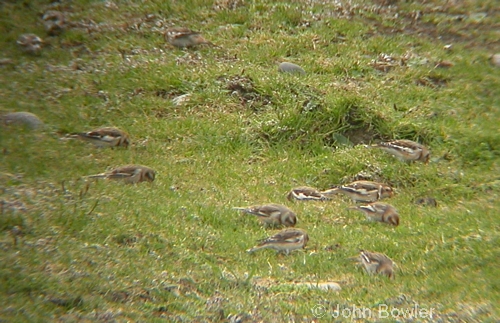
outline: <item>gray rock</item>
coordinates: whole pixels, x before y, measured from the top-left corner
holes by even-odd
[[[305,70],[301,67],[298,65],[291,63],[287,62],[283,62],[279,64],[278,71],[280,72],[289,73],[293,73],[302,74],[300,75],[306,74]]]
[[[38,118],[35,114],[28,112],[11,112],[0,116],[0,124],[7,125],[25,126],[31,129],[38,129],[44,126],[43,121]]]

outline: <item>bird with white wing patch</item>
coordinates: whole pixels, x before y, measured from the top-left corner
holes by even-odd
[[[265,225],[270,226],[279,226],[292,227],[296,225],[297,221],[297,217],[295,213],[290,209],[284,205],[271,203],[271,204],[258,205],[246,207],[234,207],[235,210],[239,210],[244,212],[250,214],[257,216]]]
[[[391,154],[401,160],[407,162],[418,161],[423,162],[427,164],[430,158],[430,153],[427,147],[416,142],[409,140],[402,140],[395,140],[387,142],[383,142],[367,147],[374,148],[379,148]]]

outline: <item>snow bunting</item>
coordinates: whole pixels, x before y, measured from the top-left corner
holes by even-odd
[[[127,133],[117,128],[111,127],[103,127],[88,132],[82,133],[77,133],[70,136],[76,138],[89,142],[100,148],[105,147],[116,147],[120,146],[127,147],[130,143],[129,137]]]
[[[250,253],[254,252],[258,250],[267,248],[276,250],[279,253],[284,252],[288,255],[291,251],[304,248],[309,240],[308,234],[304,230],[298,229],[285,229],[270,237],[262,240],[260,240],[259,244],[248,251]]]
[[[39,54],[42,49],[43,40],[41,38],[34,34],[22,34],[17,40],[17,44],[26,52],[32,54]]]
[[[245,207],[235,207],[234,209],[242,211],[249,214],[256,215],[261,221],[267,225],[273,226],[277,226],[282,225],[287,227],[291,227],[295,226],[297,222],[297,218],[295,213],[287,207],[283,205],[277,204],[264,204],[266,205],[261,205]]]
[[[52,36],[61,34],[65,27],[65,22],[64,15],[59,11],[53,10],[49,10],[43,15],[42,20],[43,18],[43,23],[48,34]]]
[[[92,175],[87,176],[87,178],[102,178],[118,180],[122,180],[128,184],[134,184],[145,181],[152,182],[154,181],[156,173],[154,170],[148,167],[140,165],[126,165],[117,168],[111,171],[104,173]]]
[[[395,140],[387,142],[382,142],[368,147],[379,148],[395,156],[401,160],[409,162],[412,161],[419,161],[423,162],[427,164],[430,158],[430,153],[428,149],[424,146],[420,144],[413,141],[407,140]]]
[[[287,195],[287,199],[291,201],[291,200],[295,199],[296,200],[325,200],[330,199],[324,195],[318,190],[314,188],[305,186],[300,186],[302,187],[297,187],[292,189]]]
[[[165,34],[165,38],[167,42],[174,46],[178,48],[186,48],[195,47],[199,45],[203,45],[204,44],[214,46],[214,44],[208,41],[198,32],[193,31],[189,29],[181,27],[175,27],[167,30]]]
[[[400,221],[398,212],[395,207],[389,204],[379,202],[376,202],[366,205],[349,207],[348,209],[357,210],[363,212],[369,220],[381,222],[393,225],[398,226]]]
[[[359,260],[362,264],[368,274],[372,275],[373,274],[379,274],[384,275],[390,278],[390,279],[394,279],[394,263],[390,258],[383,254],[375,252],[370,252],[362,250],[360,252]]]
[[[381,199],[391,197],[394,193],[392,188],[386,184],[368,181],[359,180],[346,185],[343,185],[324,191],[323,194],[334,194],[341,193],[349,197],[356,202],[374,202]]]

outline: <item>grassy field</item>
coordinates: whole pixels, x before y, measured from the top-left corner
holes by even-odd
[[[40,133],[14,127],[0,128],[0,305],[0,322],[303,322],[336,321],[453,322],[498,322],[500,318],[500,202],[500,68],[492,65],[488,57],[500,51],[500,12],[495,0],[469,1],[328,1],[312,0],[293,3],[261,0],[175,1],[6,1],[0,2],[0,57],[12,60],[0,66],[0,111],[27,111],[37,114],[48,126]],[[366,221],[362,214],[347,209],[353,202],[340,196],[327,202],[288,202],[285,195],[293,187],[307,185],[323,189],[364,177],[392,184],[397,194],[387,201],[398,208],[402,224],[396,228]],[[298,227],[307,230],[311,239],[306,249],[284,256],[267,249],[250,255],[245,250],[277,230],[263,228],[256,219],[231,208],[272,202],[285,204],[298,213]],[[134,144],[128,149],[97,149],[84,142],[59,139],[68,133],[86,131],[103,126],[117,126],[129,132]],[[412,139],[428,146],[432,152],[430,164],[404,163],[379,150],[368,149],[363,145],[390,139]],[[158,173],[154,184],[128,185],[110,181],[87,181],[83,178],[129,162],[152,166]],[[368,275],[348,258],[358,255],[359,248],[385,253],[398,264],[395,280]],[[203,46],[187,51],[166,44],[162,32],[173,25],[198,30],[219,47]],[[40,18],[47,9],[62,10],[70,24],[61,36],[47,36]],[[25,54],[16,46],[17,36],[28,32],[40,35],[46,43],[40,56]],[[293,283],[337,281],[343,289],[339,292],[310,289]],[[279,74],[276,65],[284,60],[302,66],[307,75]],[[415,205],[414,199],[429,196],[439,201],[437,207]],[[415,307],[432,312],[432,316],[410,317]],[[371,318],[352,313],[353,308],[373,310]],[[176,105],[174,98],[187,94],[188,100]],[[384,319],[384,305],[393,311]]]

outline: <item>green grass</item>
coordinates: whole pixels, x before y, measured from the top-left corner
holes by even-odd
[[[419,304],[444,322],[491,322],[498,320],[500,239],[499,195],[500,191],[499,70],[488,62],[489,55],[500,51],[495,23],[500,17],[494,1],[467,1],[456,7],[445,1],[397,2],[393,5],[310,1],[307,5],[270,1],[186,1],[108,2],[79,0],[56,5],[75,25],[57,38],[45,36],[40,16],[49,7],[50,1],[6,1],[1,4],[0,39],[3,58],[13,59],[13,64],[0,66],[1,111],[32,111],[48,124],[46,130],[36,133],[5,126],[0,133],[0,190],[2,205],[0,223],[0,322],[114,321],[237,322],[253,322],[314,321],[313,307],[320,304],[330,316],[335,309],[376,308],[382,303],[404,310]],[[397,193],[389,202],[399,209],[402,223],[397,229],[366,221],[360,213],[346,210],[352,203],[342,197],[325,203],[294,203],[286,200],[285,193],[299,184],[325,188],[352,180],[361,173],[394,185]],[[268,250],[249,255],[244,251],[275,231],[261,227],[257,220],[234,211],[232,207],[272,202],[286,204],[298,213],[299,225],[311,235],[307,249],[284,257]],[[135,144],[129,149],[99,150],[82,142],[59,140],[66,133],[111,125],[128,130]],[[432,152],[430,165],[402,163],[380,151],[363,148],[363,144],[394,138],[415,140],[429,146]],[[130,186],[105,181],[85,182],[82,177],[127,163],[140,163],[158,171],[155,183]],[[350,260],[361,248],[386,253],[398,264],[395,281],[367,275]],[[220,48],[204,47],[186,52],[166,46],[160,29],[176,25],[199,30]],[[23,55],[14,42],[24,31],[38,33],[48,44],[40,56]],[[289,286],[291,282],[337,281],[343,289],[337,293]],[[278,74],[277,65],[281,60],[300,64],[308,73],[304,76]],[[432,195],[439,203],[437,208],[415,206],[414,198]],[[171,100],[181,94],[191,94],[188,101],[177,107]],[[382,53],[392,58],[386,71],[380,69]],[[434,67],[442,60],[454,63],[450,68]],[[22,234],[13,237],[14,226],[22,229]]]

